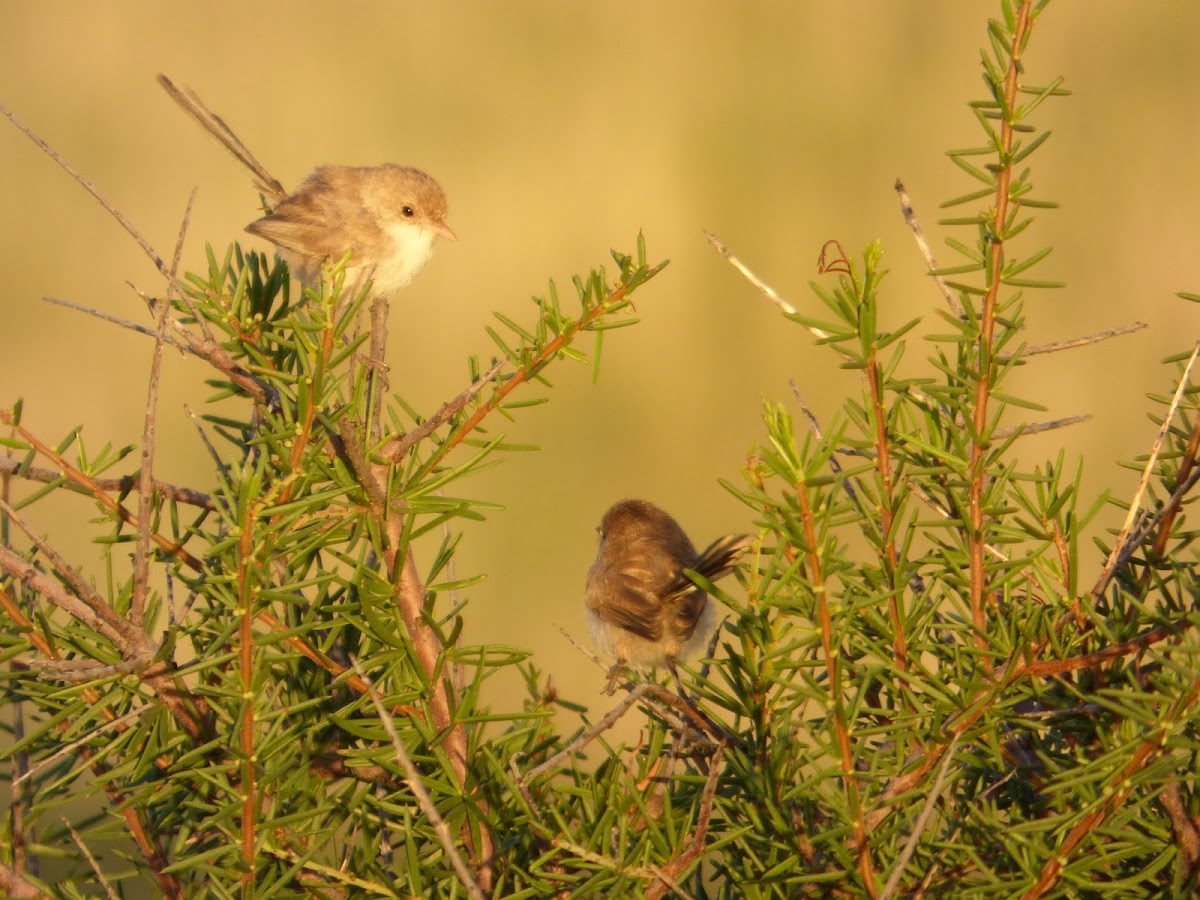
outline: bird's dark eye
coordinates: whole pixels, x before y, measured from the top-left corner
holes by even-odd
[[[413,207],[408,205],[402,206],[402,213],[404,217],[408,218],[412,218],[415,214]]]

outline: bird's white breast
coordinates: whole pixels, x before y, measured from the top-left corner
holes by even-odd
[[[406,222],[396,222],[384,227],[393,245],[392,251],[377,261],[373,272],[367,273],[373,282],[375,293],[391,295],[405,288],[425,266],[432,254],[436,235],[433,231]]]

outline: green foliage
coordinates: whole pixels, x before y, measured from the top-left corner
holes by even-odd
[[[982,60],[987,96],[972,106],[984,143],[949,156],[978,186],[944,205],[967,211],[943,222],[962,261],[933,272],[949,302],[924,364],[912,369],[905,352],[914,321],[890,329],[879,313],[885,273],[878,243],[855,258],[831,244],[814,290],[824,316],[787,313],[863,383],[832,422],[797,427],[792,403],[766,402],[761,447],[728,489],[753,512],[760,536],[734,592],[708,587],[730,613],[712,659],[682,677],[690,697],[636,676],[603,720],[555,695],[521,648],[463,644],[461,592],[479,577],[454,574],[458,520],[486,521],[490,506],[469,496],[469,475],[521,447],[491,424],[547,397],[551,367],[567,359],[598,367],[605,332],[634,323],[628,298],[659,273],[643,246],[575,283],[576,303],[562,303],[552,282],[527,325],[502,315],[488,329],[500,356],[486,371],[471,358],[468,389],[427,416],[386,387],[378,335],[363,328],[371,298],[342,294],[342,264],[328,266],[322,286],[291,303],[286,270],[234,247],[171,301],[165,333],[214,367],[206,414],[216,487],[207,495],[158,484],[142,520],[134,510],[140,482],[102,480],[131,450],[89,452],[74,431],[51,448],[22,426],[20,404],[0,412],[25,479],[39,459],[52,473],[1,512],[0,581],[7,702],[22,704],[24,731],[6,752],[11,765],[38,766],[15,796],[25,818],[5,831],[6,877],[22,852],[65,859],[67,871],[46,889],[77,896],[94,877],[61,823],[66,802],[102,794],[104,813],[74,824],[113,882],[152,881],[165,895],[316,896],[597,896],[787,897],[800,896],[1183,896],[1195,889],[1200,853],[1196,784],[1199,673],[1196,551],[1181,508],[1197,478],[1200,435],[1189,356],[1168,359],[1176,391],[1154,399],[1163,431],[1126,529],[1096,542],[1106,562],[1093,564],[1088,526],[1108,499],[1080,496],[1081,464],[1059,456],[1030,467],[1014,451],[1044,399],[1007,392],[1008,374],[1029,362],[1022,336],[1028,292],[1051,288],[1029,210],[1046,208],[1027,167],[1048,138],[1032,118],[1061,87],[1026,84],[1024,68],[1041,3],[1003,1]],[[32,532],[18,554],[10,525],[58,489],[93,497],[107,572],[97,588]],[[483,699],[489,678],[516,667],[528,692],[521,710],[495,710]],[[604,729],[620,716],[645,717],[644,739],[635,747],[605,744]],[[562,713],[582,713],[584,725],[564,735]],[[149,560],[155,576],[139,580],[137,560]]]

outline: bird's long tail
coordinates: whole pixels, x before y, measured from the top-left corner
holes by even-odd
[[[273,208],[288,196],[282,185],[264,168],[223,120],[209,109],[193,90],[177,83],[164,74],[159,74],[157,80],[179,106],[193,118],[214,137],[254,175],[256,187]]]
[[[733,569],[742,555],[753,544],[752,536],[747,534],[729,535],[718,539],[705,549],[690,568],[709,581],[715,581]],[[695,589],[697,585],[681,571],[671,584],[663,593],[663,597],[686,593]]]

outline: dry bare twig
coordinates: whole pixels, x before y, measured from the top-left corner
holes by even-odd
[[[1093,418],[1091,414],[1086,414],[1059,418],[1042,422],[1028,423],[1017,426],[995,428],[992,433],[993,440],[1002,440],[1019,431],[1021,437],[1047,432],[1089,421]]]
[[[1054,342],[1026,347],[1021,352],[1021,357],[1027,357],[1058,352],[1090,345],[1136,332],[1148,327],[1146,323],[1136,321],[1090,335]],[[997,358],[1004,362],[1012,358],[1011,355],[1000,354]]]
[[[59,298],[44,296],[41,301],[49,304],[58,306],[106,321],[119,327],[151,337],[156,337],[158,333],[157,329],[142,325],[82,304]],[[165,343],[182,352],[196,354],[195,349],[189,344],[173,336],[166,335],[162,338]]]
[[[155,650],[144,634],[116,612],[91,584],[85,579],[7,503],[0,499],[0,510],[24,532],[35,547],[71,587],[73,592],[69,592],[22,556],[5,547],[0,547],[0,568],[14,578],[25,582],[40,596],[111,641],[121,651],[123,659],[149,662]]]
[[[458,413],[494,381],[507,361],[503,359],[494,362],[490,369],[484,373],[465,390],[442,406],[431,416],[414,429],[393,439],[383,450],[383,456],[394,462],[400,461],[409,450]]]
[[[660,717],[681,734],[695,737],[693,733],[708,734],[732,744],[743,746],[743,742],[723,726],[712,719],[684,696],[677,695],[655,681],[637,682],[649,685],[646,699]],[[600,657],[560,625],[558,629],[574,647],[607,673],[610,669]],[[635,683],[627,681],[621,687],[628,691],[634,689]],[[691,721],[691,727],[685,722],[685,718]]]
[[[1188,385],[1191,370],[1200,352],[1200,341],[1194,348],[1180,378],[1174,395],[1157,434],[1121,530],[1111,552],[1092,592],[1093,596],[1099,596],[1105,589],[1124,553],[1133,543],[1129,539],[1151,476],[1171,425]]]
[[[937,273],[938,265],[918,220],[910,198],[902,181],[898,178],[893,185],[900,201],[902,213],[926,262],[928,272],[933,278],[953,314],[960,319],[965,316],[965,311],[943,278]]]
[[[943,785],[959,738],[957,734],[947,749],[945,755],[927,799],[895,864],[891,874],[879,896],[879,900],[889,900],[896,892],[904,870],[911,858],[921,835],[927,826],[935,805],[941,795]]]
[[[149,243],[127,217],[104,197],[94,185],[85,178],[43,139],[11,112],[4,104],[0,103],[0,112],[4,115],[23,133],[49,157],[62,168],[95,199],[122,227],[134,240],[164,276],[171,277],[166,265]]]
[[[63,821],[70,833],[75,843],[83,854],[110,900],[120,900],[101,869],[96,859],[77,832],[68,820],[64,818]]]
[[[12,458],[0,458],[0,475],[11,475],[25,480],[47,484],[62,481],[63,487],[73,492],[91,496],[91,492],[87,487],[67,480],[60,471],[36,467],[27,467]],[[154,480],[151,488],[168,499],[211,511],[218,508],[209,494],[184,487]],[[124,494],[139,488],[135,474],[114,478],[94,478],[91,484],[105,492]]]
[[[126,723],[140,716],[145,711],[144,707],[137,707],[130,710],[123,715],[109,721],[78,739],[63,745],[54,753],[40,760],[32,767],[18,778],[14,780],[14,784],[19,784],[54,764],[57,760],[65,756],[74,754],[77,749],[84,746],[89,742],[110,731],[123,729]]]
[[[757,275],[731,251],[725,243],[712,232],[704,231],[705,236],[715,249],[756,288],[783,312],[788,315],[796,315],[797,309]],[[819,329],[809,328],[810,332],[819,339],[827,338],[828,334]]]
[[[554,768],[597,738],[601,734],[614,726],[634,704],[638,702],[650,689],[652,683],[644,682],[637,685],[615,706],[593,726],[585,730],[566,746],[558,752],[522,775],[519,781],[522,788],[530,780],[545,772]]]
[[[646,891],[647,900],[655,900],[665,895],[667,887],[677,891],[676,881],[686,869],[690,865],[702,856],[706,849],[707,831],[715,798],[719,775],[721,758],[726,748],[723,740],[718,746],[712,757],[704,789],[701,795],[700,806],[694,833],[686,849],[665,866],[654,868],[659,880]]]
[[[152,489],[162,351],[170,309],[169,301],[172,294],[196,192],[194,188],[189,197],[181,223],[169,272],[167,276],[167,301],[161,304],[153,348],[147,389],[139,479],[138,527],[135,547],[133,580],[130,617],[139,629],[144,628],[145,612],[149,578],[149,555],[153,494]]]
[[[599,854],[571,841],[557,837],[552,839],[552,844],[557,848],[566,850],[582,859],[615,872],[626,873],[651,881],[662,881],[683,900],[694,900],[694,898],[676,882],[660,867],[652,866],[646,867],[628,866],[619,860]]]

